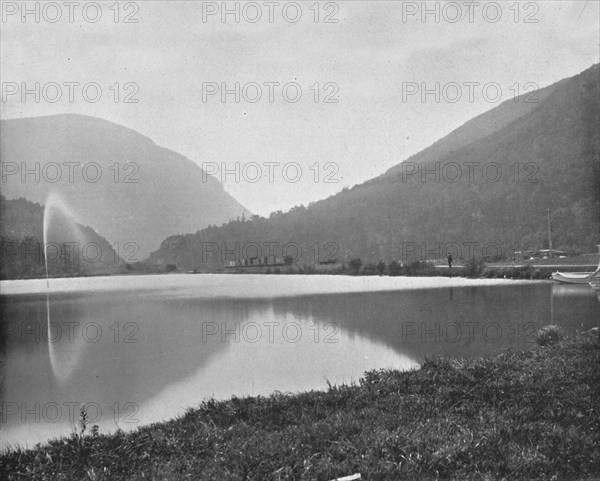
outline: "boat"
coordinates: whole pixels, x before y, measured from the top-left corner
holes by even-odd
[[[593,272],[580,272],[566,273],[556,272],[552,274],[552,279],[562,283],[575,284],[590,284],[600,279],[600,261],[597,269]],[[599,247],[599,252],[600,250],[600,244]]]
[[[596,272],[584,272],[566,273],[562,273],[558,271],[552,274],[552,279],[559,282],[571,284],[591,284],[591,281],[594,279],[593,276]]]

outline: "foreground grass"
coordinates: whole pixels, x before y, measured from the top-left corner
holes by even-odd
[[[135,432],[110,435],[73,436],[28,450],[18,450],[2,455],[2,479],[103,480],[179,479],[252,480],[302,479],[329,480],[358,473],[366,480],[501,479],[511,480],[554,479],[592,479],[600,474],[600,352],[597,339],[568,339],[526,352],[506,352],[492,359],[460,360],[429,359],[419,370],[409,372],[383,371],[368,372],[358,386],[330,387],[330,391],[206,402],[172,422],[145,427]]]

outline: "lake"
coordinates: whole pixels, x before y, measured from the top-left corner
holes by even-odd
[[[2,312],[0,356],[2,416],[1,433],[2,447],[26,446],[70,433],[78,425],[80,404],[85,404],[90,424],[98,424],[101,431],[130,428],[178,416],[204,399],[324,389],[330,384],[358,382],[365,370],[388,368],[407,370],[418,367],[427,356],[476,357],[496,353],[505,348],[526,349],[533,347],[536,329],[554,322],[571,334],[597,326],[600,318],[600,297],[588,286],[564,286],[545,281],[520,281],[491,279],[264,275],[183,275],[101,277],[41,280],[5,281],[0,284]]]

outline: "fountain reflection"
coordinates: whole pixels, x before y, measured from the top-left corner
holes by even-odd
[[[46,200],[43,217],[43,234],[44,256],[47,289],[46,298],[48,352],[52,371],[56,379],[62,384],[71,376],[81,357],[85,344],[79,336],[75,338],[69,343],[65,345],[61,324],[52,323],[50,296],[50,277],[59,272],[61,267],[75,260],[67,257],[74,257],[73,253],[63,247],[68,246],[72,247],[85,245],[85,237],[76,223],[74,214],[57,193],[51,193]]]

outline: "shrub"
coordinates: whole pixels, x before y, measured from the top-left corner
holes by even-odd
[[[397,276],[401,274],[401,272],[402,268],[398,262],[394,260],[388,265],[388,272],[390,276]]]
[[[306,265],[305,267],[304,265],[303,273],[306,274],[315,274],[316,270],[315,266],[313,265]]]
[[[376,275],[378,274],[378,270],[376,264],[372,263],[366,263],[368,264],[364,264],[360,270],[360,274],[363,275]]]
[[[528,264],[523,268],[520,269],[520,278],[525,279],[531,279],[533,274],[533,270],[532,266]]]
[[[510,267],[512,268],[506,270],[506,276],[507,278],[516,279],[520,279],[521,277],[521,269],[516,267]]]
[[[542,274],[540,270],[538,269],[534,269],[531,275],[532,280],[533,279],[540,279],[542,278]]]
[[[481,259],[476,260],[475,258],[471,258],[466,262],[465,267],[465,275],[468,277],[479,277],[482,273],[485,267],[485,262]]]
[[[363,264],[361,259],[359,258],[353,258],[349,263],[348,267],[353,275],[357,275],[359,272],[362,265]]]
[[[423,273],[427,268],[428,264],[426,262],[419,260],[417,260],[412,262],[404,267],[404,270],[407,275],[412,275],[423,274]]]
[[[562,331],[560,327],[556,325],[549,325],[542,328],[537,332],[536,339],[537,344],[541,346],[549,345],[554,344],[560,341],[563,337]]]
[[[482,276],[488,278],[493,278],[495,275],[495,273],[493,269],[489,268],[485,268],[482,273]]]

